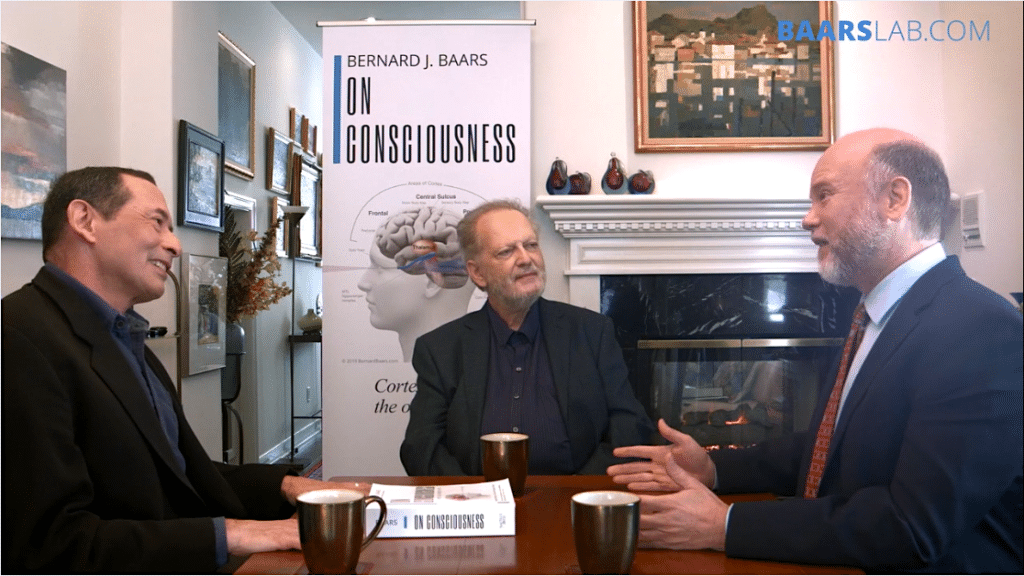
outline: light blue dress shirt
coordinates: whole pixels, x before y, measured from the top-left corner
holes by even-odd
[[[922,276],[946,258],[942,245],[937,242],[915,255],[885,277],[863,300],[869,320],[865,327],[863,339],[851,363],[843,389],[837,414],[836,425],[841,420],[846,400],[861,368],[865,360],[901,299]]]

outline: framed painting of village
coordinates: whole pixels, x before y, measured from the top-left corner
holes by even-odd
[[[633,2],[634,48],[635,139],[637,152],[674,152],[825,149],[833,140],[835,118],[833,52],[832,41],[818,33],[821,21],[832,21],[831,2]],[[791,22],[795,32],[805,20],[804,34],[780,34],[779,21]]]

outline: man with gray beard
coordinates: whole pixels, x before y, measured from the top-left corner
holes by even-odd
[[[411,361],[419,379],[400,456],[409,475],[481,475],[480,435],[497,432],[515,432],[529,435],[529,474],[602,474],[609,465],[625,461],[612,455],[613,448],[649,442],[653,427],[627,380],[627,371],[610,319],[595,312],[541,298],[547,276],[536,229],[524,208],[515,202],[500,200],[485,203],[466,214],[457,227],[471,281],[488,295],[484,307],[418,338]]]
[[[825,281],[859,289],[863,296],[835,375],[824,383],[810,429],[747,448],[707,453],[689,436],[658,423],[669,445],[619,448],[614,454],[648,459],[610,467],[607,473],[633,490],[670,492],[663,495],[641,495],[640,542],[651,547],[724,550],[728,556],[858,567],[869,572],[1014,573],[1022,572],[1022,316],[1006,300],[966,276],[955,255],[947,257],[940,243],[942,219],[950,199],[949,182],[938,155],[913,135],[883,128],[855,132],[838,140],[819,160],[810,179],[811,206],[802,223],[818,248],[819,271]],[[770,492],[791,498],[726,505],[712,490],[722,493]]]

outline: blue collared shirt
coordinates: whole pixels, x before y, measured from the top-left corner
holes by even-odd
[[[76,279],[51,263],[46,263],[45,268],[74,291],[98,316],[117,344],[132,368],[135,379],[146,394],[154,408],[162,429],[168,440],[175,461],[184,474],[186,470],[186,462],[179,448],[179,425],[170,392],[165,388],[145,359],[145,338],[150,323],[132,309],[127,310],[125,314],[121,314],[94,292]],[[226,532],[224,517],[213,518],[216,541],[216,559],[219,566],[225,564],[228,559]]]
[[[865,326],[863,339],[851,363],[843,389],[837,414],[836,423],[842,418],[842,411],[853,384],[865,360],[901,299],[922,276],[947,257],[941,244],[937,242],[920,252],[891,272],[862,299],[869,319]]]
[[[528,312],[519,330],[512,330],[488,303],[484,306],[490,322],[490,346],[486,394],[480,434],[499,432],[517,432],[529,435],[529,474],[573,474],[572,455],[568,436],[561,413],[541,323],[539,303],[535,303]]]

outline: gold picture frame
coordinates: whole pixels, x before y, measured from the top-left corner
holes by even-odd
[[[255,122],[256,108],[255,103],[256,63],[222,32],[218,32],[218,136],[225,142],[225,169],[229,173],[242,178],[252,180],[255,176]]]
[[[633,2],[633,53],[635,144],[636,152],[682,152],[766,150],[817,150],[829,147],[835,136],[835,83],[833,45],[829,39],[785,43],[778,40],[778,30],[769,27],[770,17],[752,19],[750,11],[740,14],[737,10],[778,10],[777,20],[791,19],[812,21],[816,34],[821,21],[832,21],[832,2]]]

